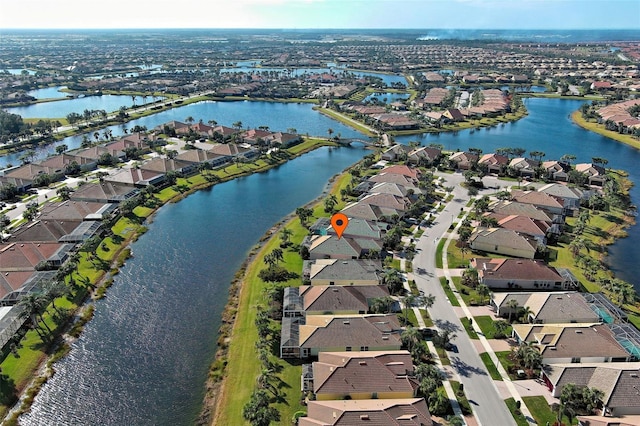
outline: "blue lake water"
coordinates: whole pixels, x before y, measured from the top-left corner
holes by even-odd
[[[20,418],[23,425],[63,424],[68,425],[191,425],[200,410],[208,368],[215,351],[221,312],[226,302],[229,283],[250,249],[264,232],[283,217],[321,193],[329,177],[362,158],[369,151],[353,148],[328,149],[322,148],[270,171],[218,185],[210,190],[199,192],[178,203],[165,206],[157,214],[148,232],[132,245],[134,257],[128,261],[117,276],[105,299],[98,302],[94,317],[67,357],[56,365],[56,373],[43,388],[35,401],[30,414]]]
[[[58,91],[61,89],[65,89],[67,86],[59,86],[57,87],[51,87],[40,89],[38,89],[27,92],[28,95],[40,100],[41,99],[46,99],[65,98],[70,94],[63,92]]]
[[[408,99],[411,94],[403,93],[376,92],[371,94],[364,98],[364,101],[369,101],[376,97],[380,102],[384,102],[388,104],[398,101],[402,101]]]
[[[20,115],[24,118],[46,118],[50,119],[57,118],[63,118],[73,112],[81,114],[85,109],[94,110],[104,110],[110,112],[118,111],[121,106],[130,107],[134,104],[130,96],[118,95],[104,95],[100,96],[88,96],[81,98],[41,103],[31,105],[22,107],[7,108],[7,112]]]
[[[26,71],[23,69],[11,69],[1,70],[0,68],[0,71],[6,71],[10,74],[15,75],[21,75],[23,71]],[[35,75],[36,73],[36,71],[32,70],[25,70],[27,71],[29,75]]]

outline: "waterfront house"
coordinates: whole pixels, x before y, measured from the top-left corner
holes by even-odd
[[[382,280],[383,268],[380,260],[376,259],[318,259],[316,260],[305,261],[303,271],[304,278],[309,279],[312,286],[331,286],[335,285],[340,286],[376,286],[380,284]]]
[[[462,170],[470,170],[478,161],[478,155],[472,153],[466,152],[455,152],[450,155],[448,160],[451,167],[455,169]]]
[[[362,238],[366,238],[378,240],[382,240],[387,230],[387,226],[379,222],[356,218],[349,218],[348,224],[345,230],[343,231],[342,236],[346,237],[350,237],[358,239]],[[318,219],[309,229],[314,235],[337,235],[335,230],[331,225],[329,216]]]
[[[543,162],[541,166],[544,170],[545,176],[549,179],[557,181],[568,182],[569,178],[568,172],[570,168],[565,163],[561,163],[557,161],[553,160]]]
[[[514,215],[510,215],[505,217],[497,222],[498,226],[504,229],[510,230],[520,234],[528,236],[533,238],[537,241],[539,245],[546,245],[546,237],[551,227],[550,223],[541,221],[524,216]]]
[[[386,167],[380,171],[380,174],[386,173],[391,174],[399,174],[416,180],[420,177],[421,173],[419,169],[412,168],[406,165],[395,165]]]
[[[588,185],[599,186],[599,187],[603,186],[606,180],[606,172],[604,168],[598,165],[591,163],[582,163],[577,165],[576,163],[575,170],[582,173],[587,176],[587,181]]]
[[[39,219],[45,221],[49,220],[70,221],[100,221],[110,216],[117,209],[117,204],[112,203],[89,202],[68,200],[59,202],[50,202],[43,204],[40,212]]]
[[[640,415],[640,399],[638,395],[640,387],[640,362],[627,362],[625,363],[614,363],[554,364],[545,366],[542,372],[542,379],[549,389],[553,397],[560,398],[563,389],[567,384],[598,389],[604,393],[602,400],[602,415],[607,416],[621,416]],[[603,420],[617,424],[624,425],[625,419],[614,419],[606,416]],[[601,424],[589,422],[584,424]],[[588,420],[589,415],[584,418]]]
[[[419,147],[410,151],[408,155],[408,162],[415,165],[419,165],[417,164],[428,166],[433,165],[440,158],[442,154],[440,149],[431,147]]]
[[[105,203],[118,203],[135,196],[139,193],[139,189],[121,183],[115,182],[102,181],[98,183],[91,183],[80,186],[72,193],[70,195],[71,200],[79,201]]]
[[[494,218],[498,221],[512,215],[526,216],[533,219],[545,222],[552,223],[553,221],[552,217],[537,208],[533,205],[511,201],[496,201],[489,204],[489,213],[486,215]]]
[[[602,322],[601,314],[596,312],[596,307],[587,303],[584,297],[578,292],[499,292],[492,295],[491,305],[498,316],[506,317],[510,315],[515,315],[521,308],[528,307],[530,311],[525,321],[535,324],[576,323],[597,323]],[[510,300],[516,300],[518,306],[514,309],[508,305]]]
[[[513,170],[515,174],[522,177],[533,178],[536,174],[536,169],[540,164],[538,161],[527,158],[515,158],[511,160],[508,167]]]
[[[530,259],[535,257],[539,245],[537,240],[509,229],[501,228],[479,228],[474,231],[469,239],[469,245],[472,250],[499,254]]]
[[[364,181],[367,182],[379,183],[383,182],[394,183],[402,185],[407,188],[414,189],[418,188],[419,183],[417,179],[400,174],[392,173],[381,172]]]
[[[27,241],[23,242],[12,242],[0,244],[0,272],[21,271],[32,271],[44,269],[56,269],[68,258],[69,254],[74,248],[74,244],[62,243],[52,241],[46,242],[38,242]]]
[[[564,208],[570,210],[579,208],[582,201],[588,199],[591,192],[589,191],[584,191],[578,188],[556,183],[550,183],[539,188],[537,192],[543,192],[554,197],[563,200]]]
[[[408,155],[412,148],[406,145],[396,144],[383,151],[381,155],[381,159],[389,161],[395,161],[399,159],[407,159]]]
[[[300,357],[305,358],[310,356],[317,357],[320,352],[339,351],[368,351],[399,350],[402,344],[400,336],[402,330],[395,314],[380,315],[334,316],[317,315],[307,317],[304,325],[300,325]]]
[[[411,354],[405,350],[398,351],[380,351],[330,352],[321,352],[318,356],[318,361],[312,363],[312,377],[306,381],[306,385],[315,394],[315,400],[322,401],[331,400],[392,399],[416,397],[419,386],[418,380],[412,377],[414,370]]]
[[[65,153],[64,154],[52,156],[40,162],[38,165],[52,169],[56,175],[67,175],[71,173],[66,172],[74,167],[74,166],[78,168],[78,172],[85,172],[95,170],[97,167],[97,160],[85,158]]]
[[[173,159],[161,157],[157,157],[144,162],[140,167],[140,169],[166,175],[167,172],[175,172],[186,176],[197,171],[197,165],[177,159]]]
[[[164,182],[166,174],[155,171],[133,168],[123,168],[115,173],[104,177],[104,181],[119,183],[135,187],[143,187],[151,185],[158,186]]]
[[[533,290],[537,289],[542,290],[569,290],[574,284],[570,280],[565,278],[554,268],[549,266],[541,260],[521,259],[473,258],[469,264],[478,271],[478,278],[480,283],[484,284],[493,289],[524,289]]]
[[[56,271],[42,271],[27,270],[23,271],[4,271],[0,276],[0,307],[14,306],[25,294],[41,289],[45,283],[55,280]],[[8,325],[0,320],[0,330]],[[24,322],[24,320],[20,321],[14,331],[16,331]],[[0,336],[0,339],[4,339],[4,336]],[[16,326],[16,324],[11,325]]]
[[[335,285],[329,286],[321,285],[319,286],[310,286],[290,287],[285,289],[283,307],[283,317],[301,317],[309,315],[332,315],[365,314],[369,312],[370,305],[373,299],[390,296],[386,286],[376,285]]]
[[[360,425],[411,426],[429,426],[434,425],[424,398],[412,398],[408,399],[386,399],[352,400],[309,401],[307,405],[307,415],[298,419],[298,426],[343,426]]]
[[[513,336],[518,343],[525,342],[533,345],[538,348],[542,356],[542,364],[578,363],[585,362],[589,363],[622,362],[630,361],[632,357],[616,339],[615,335],[607,325],[601,324],[573,324],[513,324]]]
[[[401,328],[396,314],[387,314],[385,315],[340,315],[336,316],[318,315],[311,315],[305,318],[283,318],[282,325],[280,354],[281,358],[300,358],[317,357],[320,352],[341,351],[365,351],[400,350],[402,344],[400,336]]]
[[[478,165],[486,165],[487,169],[487,173],[491,173],[500,175],[504,174],[509,163],[508,157],[499,154],[493,153],[487,153],[482,156],[478,161]]]
[[[358,202],[354,202],[346,205],[341,211],[344,214],[351,219],[356,218],[365,220],[370,221],[379,221],[383,222],[386,217],[390,217],[385,214],[379,206],[363,203]]]
[[[516,190],[511,192],[513,201],[525,204],[530,204],[545,212],[552,217],[565,215],[565,208],[563,199],[555,197],[545,192],[535,191],[526,191]]]
[[[369,239],[356,239],[348,237],[338,238],[332,235],[320,236],[316,235],[311,237],[308,241],[309,247],[310,259],[358,259],[362,257],[372,250],[380,252],[382,248],[382,242],[377,240]]]

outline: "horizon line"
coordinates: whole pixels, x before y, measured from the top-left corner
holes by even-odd
[[[474,28],[457,28],[453,27],[445,28],[439,28],[435,27],[427,28],[364,27],[343,27],[325,28],[303,27],[200,27],[52,27],[48,28],[36,27],[11,27],[7,28],[0,28],[0,31],[15,30],[51,31],[68,30],[280,30],[303,31],[326,31],[349,30],[369,30],[386,31],[390,30],[399,31],[426,31],[430,30],[449,31],[595,31],[636,31],[640,33],[640,29],[636,28],[528,28],[486,28],[482,27]]]

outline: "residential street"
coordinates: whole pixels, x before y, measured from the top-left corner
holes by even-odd
[[[436,272],[435,253],[439,241],[448,231],[449,226],[469,200],[466,189],[460,186],[464,179],[461,174],[449,174],[439,173],[438,176],[443,176],[446,180],[444,186],[454,186],[454,198],[438,216],[432,226],[426,230],[416,244],[418,252],[413,261],[414,272],[421,268],[424,272],[414,274],[417,286],[427,294],[432,293],[435,297],[435,303],[428,311],[439,329],[453,329],[457,337],[451,341],[457,348],[457,353],[448,352],[452,368],[457,372],[478,423],[482,425],[512,425],[516,424],[492,379],[488,374],[482,361],[457,316],[441,286]],[[490,182],[489,178],[485,178],[485,184]]]

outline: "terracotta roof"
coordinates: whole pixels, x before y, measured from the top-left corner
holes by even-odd
[[[400,325],[395,314],[371,315],[328,316],[320,315],[308,317],[305,325],[300,325],[300,347],[313,348],[338,347],[350,347],[359,348],[363,346],[395,348],[401,346],[400,333]]]
[[[408,375],[414,371],[411,354],[407,351],[385,351],[363,352],[357,351],[355,352],[320,352],[318,361],[313,363],[314,391],[320,400],[322,394],[336,394],[347,395],[357,393],[411,393],[414,397],[418,383]]]
[[[522,259],[497,259],[477,258],[472,260],[472,264],[478,271],[480,276],[486,275],[496,279],[533,280],[562,281],[563,279],[558,273],[555,268],[550,267],[544,262],[540,260]]]
[[[429,426],[433,425],[425,400],[421,398],[412,398],[408,399],[387,399],[353,400],[309,401],[307,417],[299,417],[299,426],[349,426],[356,425],[379,426]]]
[[[367,312],[369,308],[368,300],[373,298],[389,296],[388,290],[386,286],[307,286],[301,294],[303,301],[303,311],[332,312],[336,313],[346,311]]]

